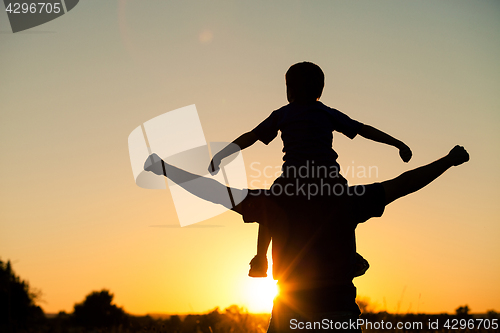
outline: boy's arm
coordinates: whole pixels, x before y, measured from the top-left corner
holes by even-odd
[[[363,125],[358,132],[358,134],[368,139],[378,142],[387,144],[395,147],[399,149],[400,156],[404,162],[408,162],[412,158],[412,153],[409,147],[401,141],[396,139],[393,137],[371,126],[367,125]]]
[[[210,163],[208,170],[213,175],[217,173],[222,159],[231,155],[239,150],[242,150],[254,144],[258,139],[255,133],[251,132],[248,132],[243,134],[236,139],[230,144],[228,145],[216,154],[214,156]]]

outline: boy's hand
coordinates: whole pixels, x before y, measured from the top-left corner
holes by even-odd
[[[220,161],[215,155],[213,159],[212,159],[208,168],[208,170],[212,176],[217,174],[219,172],[220,168],[221,159]]]
[[[404,162],[408,162],[411,158],[412,156],[412,152],[411,150],[406,144],[402,143],[401,144],[398,148],[399,148],[399,154],[401,158]]]

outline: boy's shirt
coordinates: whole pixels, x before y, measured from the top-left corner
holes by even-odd
[[[301,104],[291,103],[279,109],[272,112],[270,116],[256,127],[252,131],[260,141],[267,145],[276,137],[280,130],[283,142],[284,162],[283,167],[305,165],[307,161],[314,161],[315,165],[338,166],[337,160],[338,154],[332,149],[333,137],[333,131],[340,132],[352,139],[357,135],[363,124],[357,121],[352,119],[343,113],[335,109],[329,107],[318,101],[308,104]]]

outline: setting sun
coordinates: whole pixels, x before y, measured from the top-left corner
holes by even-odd
[[[245,297],[246,295],[247,305],[250,312],[258,313],[271,312],[273,303],[273,299],[277,296],[278,292],[277,281],[274,280],[269,276],[265,278],[251,279],[252,278],[247,279],[245,288],[246,292]]]

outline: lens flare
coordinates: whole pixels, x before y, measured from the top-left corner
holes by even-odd
[[[278,290],[277,281],[273,280],[269,275],[267,278],[249,278],[250,280],[246,285],[246,301],[249,311],[255,313],[270,313],[272,309],[273,304],[273,300],[278,294]]]

